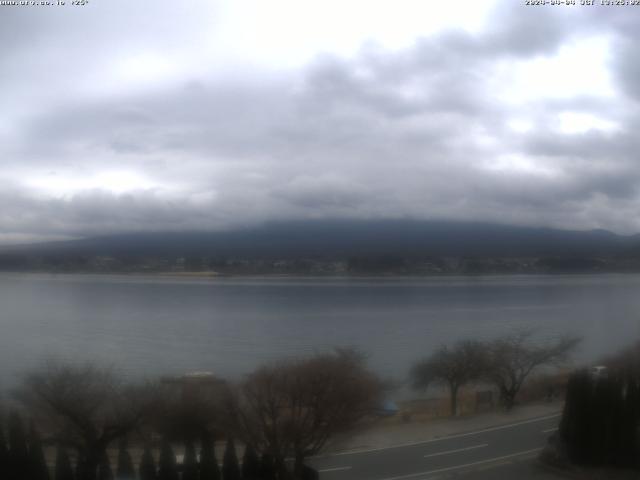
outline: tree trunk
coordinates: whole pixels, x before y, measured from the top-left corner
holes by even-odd
[[[458,412],[458,391],[459,387],[456,385],[450,385],[450,412],[451,416],[456,416]]]
[[[509,411],[513,408],[515,404],[515,400],[516,392],[510,389],[501,389],[501,397],[502,403],[505,409],[505,410]]]

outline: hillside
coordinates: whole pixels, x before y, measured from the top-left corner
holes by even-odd
[[[270,223],[256,227],[222,232],[165,232],[124,234],[0,248],[0,270],[77,271],[216,271],[227,273],[489,273],[522,273],[546,271],[635,271],[640,269],[635,258],[639,241],[638,236],[621,236],[604,230],[574,231],[468,222],[436,222],[397,220],[381,221],[309,221]]]

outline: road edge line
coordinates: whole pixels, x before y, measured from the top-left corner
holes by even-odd
[[[510,454],[474,462],[437,469],[429,471],[384,478],[379,480],[402,480],[411,478],[436,474],[458,469],[496,462],[510,458],[529,454],[540,451],[545,447],[539,447],[537,448],[531,449]]]
[[[406,447],[415,446],[451,439],[464,437],[518,426],[545,420],[561,416],[561,412],[558,413],[530,419],[510,424],[495,426],[475,431],[449,435],[434,438],[426,440],[393,445],[385,447],[380,447],[368,449],[359,449],[335,453],[312,457],[310,458],[324,458],[367,453]]]

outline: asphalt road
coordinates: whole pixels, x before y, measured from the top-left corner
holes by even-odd
[[[416,480],[448,477],[497,479],[512,478],[523,480],[530,478],[546,478],[546,474],[534,471],[533,459],[545,444],[547,439],[556,428],[560,415],[553,415],[467,433],[459,434],[432,440],[379,449],[356,451],[315,458],[309,462],[321,472],[320,476],[322,480]]]

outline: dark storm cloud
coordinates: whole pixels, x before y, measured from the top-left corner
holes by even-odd
[[[0,39],[7,41],[33,31],[29,44],[0,55],[0,67],[8,73],[0,81],[11,116],[11,121],[0,125],[0,135],[5,181],[13,183],[0,192],[0,236],[18,233],[39,236],[74,236],[118,231],[223,228],[275,219],[331,217],[352,218],[397,217],[470,219],[578,228],[610,228],[626,232],[640,229],[637,156],[638,144],[631,126],[640,115],[636,103],[640,60],[631,45],[630,16],[608,15],[605,24],[592,12],[554,13],[553,9],[527,9],[508,1],[496,9],[486,30],[477,34],[453,30],[418,39],[412,47],[393,51],[368,43],[355,57],[322,54],[300,69],[278,70],[247,66],[226,72],[202,71],[186,74],[177,81],[127,89],[117,84],[84,85],[75,92],[70,82],[81,69],[108,74],[108,58],[153,46],[180,52],[204,26],[183,8],[162,6],[151,16],[135,6],[127,15],[109,8],[101,18],[62,15],[47,17],[16,10],[0,18]],[[514,106],[500,97],[507,85],[496,84],[496,67],[552,56],[567,42],[595,34],[608,35],[619,48],[611,52],[610,75],[620,83],[619,97],[612,99],[584,91],[565,98],[530,99]],[[615,130],[566,134],[553,127],[557,115],[567,111],[611,118],[619,124]],[[91,185],[91,178],[103,171],[133,171],[146,181],[125,187]],[[51,188],[67,176],[75,180],[73,190],[48,194],[42,180],[50,179]],[[509,121],[525,114],[536,124],[526,132],[512,131]],[[48,93],[37,79],[48,76]]]

